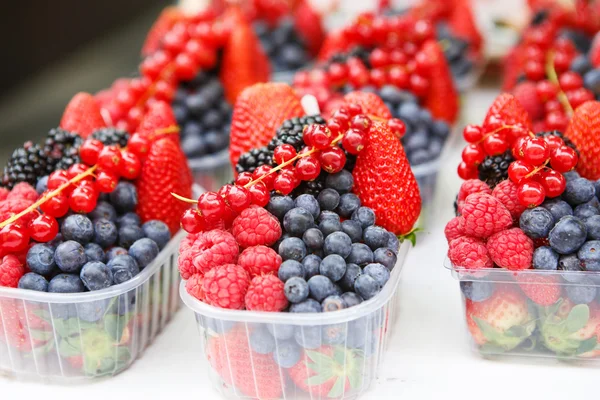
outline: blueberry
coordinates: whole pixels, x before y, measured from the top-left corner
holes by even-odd
[[[50,275],[56,266],[54,255],[54,250],[46,244],[36,244],[29,249],[26,258],[27,264],[30,270],[35,273],[46,276]]]
[[[326,188],[321,191],[318,196],[318,201],[319,205],[322,210],[327,210],[331,211],[335,210],[338,206],[340,202],[340,197],[339,193],[335,190],[330,188]]]
[[[78,318],[84,321],[89,322],[97,322],[103,318],[108,304],[107,300],[98,300],[94,301],[89,301],[78,303],[76,306],[77,314]]]
[[[125,181],[120,181],[117,185],[114,190],[110,194],[110,200],[112,204],[118,212],[122,214],[127,212],[134,211],[138,203],[138,197],[137,190],[133,184]]]
[[[340,221],[333,218],[328,218],[320,221],[319,226],[318,226],[321,231],[325,237],[326,237],[333,233],[338,232],[342,230],[342,224]]]
[[[570,68],[571,70],[576,72],[580,75],[582,76],[592,68],[592,66],[588,58],[585,54],[581,54],[576,57],[575,57],[571,63]]]
[[[340,296],[344,302],[346,308],[349,308],[357,305],[361,303],[363,300],[360,296],[353,292],[349,291],[349,292],[344,293]]]
[[[566,285],[566,293],[568,297],[573,303],[578,304],[588,304],[592,302],[596,297],[597,293],[597,289],[592,280],[588,278],[583,278],[575,285]]]
[[[131,279],[139,273],[139,267],[136,262],[131,256],[127,255],[118,255],[110,260],[107,265],[110,269],[112,273],[114,283],[119,284],[127,281]]]
[[[600,179],[594,182],[595,193],[597,198],[600,198]]]
[[[265,329],[263,325],[261,325],[252,331],[249,336],[249,341],[251,349],[255,352],[261,354],[268,354],[272,353],[275,349],[276,345],[275,340],[271,334]]]
[[[283,219],[283,226],[286,232],[291,235],[301,237],[306,230],[314,226],[314,218],[312,214],[304,208],[296,207],[286,213]]]
[[[394,233],[387,231],[388,237],[388,241],[386,245],[387,248],[392,250],[397,255],[400,248],[400,243],[398,238]]]
[[[584,178],[578,178],[573,180],[567,181],[566,187],[564,192],[563,197],[567,202],[573,206],[587,202],[591,200],[595,195],[595,189],[594,184],[590,181]]]
[[[334,232],[325,237],[323,248],[326,255],[336,254],[339,255],[343,258],[347,258],[350,254],[352,250],[352,242],[349,236],[342,232]]]
[[[301,346],[306,349],[315,349],[319,348],[322,344],[322,330],[320,326],[298,326],[294,334],[295,341]],[[319,303],[315,302],[319,308],[321,307]],[[291,307],[299,306],[299,305],[294,305]],[[308,312],[306,311],[299,311],[302,312]],[[310,299],[306,301],[313,300]]]
[[[577,251],[582,246],[586,239],[587,235],[587,231],[583,222],[576,218],[571,216],[562,217],[551,230],[548,237],[550,246],[557,252],[560,254],[569,254]]]
[[[367,274],[361,274],[356,280],[354,285],[355,291],[358,294],[364,299],[366,300],[370,299],[380,292],[381,286],[376,279],[371,276]]]
[[[411,102],[409,103],[404,103],[400,106],[398,110],[398,114],[399,118],[408,123],[414,126],[419,123],[420,109],[417,104]]]
[[[286,280],[284,288],[284,293],[286,297],[290,303],[299,303],[307,299],[309,294],[309,289],[308,284],[302,277],[294,276]]]
[[[152,240],[147,238],[143,238],[135,242],[129,249],[129,255],[133,257],[141,270],[147,266],[156,258],[160,251],[157,244]]]
[[[70,240],[59,245],[56,250],[54,257],[57,266],[64,272],[74,273],[79,271],[87,261],[84,248],[80,243]]]
[[[338,222],[340,222],[340,214],[330,211],[322,211],[319,216],[319,222],[322,222],[326,220],[334,220]]]
[[[481,302],[491,297],[494,292],[494,286],[493,282],[485,281],[460,281],[460,287],[462,292],[465,297],[475,302]]]
[[[228,144],[229,140],[228,136],[219,132],[212,130],[205,133],[205,138],[208,148],[210,152],[216,152],[221,150],[225,148]]]
[[[328,277],[321,275],[316,275],[308,280],[309,290],[309,295],[320,303],[327,297],[333,294],[335,290],[333,283]],[[319,303],[319,310],[321,307]]]
[[[300,359],[302,352],[301,348],[296,342],[291,340],[284,341],[278,342],[275,350],[273,353],[273,358],[278,365],[284,368],[290,368],[297,364]]]
[[[313,276],[319,274],[319,270],[322,259],[318,256],[314,254],[310,254],[305,257],[302,262],[304,269],[306,279],[310,279]]]
[[[171,234],[168,226],[163,222],[159,220],[152,220],[147,222],[142,225],[142,229],[144,236],[154,241],[158,245],[159,249],[163,249],[168,243],[171,238]]]
[[[336,254],[332,254],[325,257],[322,261],[320,265],[320,274],[330,279],[331,281],[336,282],[340,280],[344,275],[346,271],[346,263],[343,257]]]
[[[442,120],[435,120],[432,125],[433,131],[434,134],[439,137],[443,139],[444,139],[449,135],[450,129],[449,124]]]
[[[322,311],[321,307],[320,302],[310,298],[302,302],[291,305],[289,311],[293,313],[319,313]]]
[[[588,71],[584,76],[584,86],[592,92],[593,92],[595,96],[600,96],[600,68],[599,68]]]
[[[352,173],[345,169],[337,173],[327,175],[325,183],[326,187],[329,188],[335,189],[338,193],[342,194],[350,192],[353,186],[354,182],[353,178]]]
[[[323,247],[324,239],[324,235],[319,229],[315,228],[311,228],[303,233],[302,239],[309,251],[321,249]]]
[[[71,240],[76,241],[82,244],[86,244],[92,240],[94,236],[94,229],[92,221],[86,216],[79,214],[74,214],[67,217],[62,223],[61,230],[64,240]]]
[[[106,261],[110,261],[111,260],[115,257],[119,255],[128,255],[128,251],[124,248],[120,247],[112,247],[106,254],[106,258],[105,256]]]
[[[383,287],[390,277],[390,273],[388,269],[384,265],[377,263],[371,263],[364,267],[363,274],[366,274],[374,278],[381,287]]]
[[[144,231],[140,226],[136,225],[126,225],[121,227],[118,231],[118,242],[119,246],[128,249],[137,241],[144,238]]]
[[[558,266],[558,262],[559,256],[551,247],[545,246],[541,246],[534,250],[533,257],[533,268],[540,270],[557,270]]]
[[[563,177],[564,175],[566,181],[569,181],[577,179],[581,177],[578,172],[574,171],[569,171],[563,174]]]
[[[196,116],[200,116],[210,108],[210,104],[202,95],[198,94],[192,94],[188,95],[185,101],[187,109]]]
[[[324,343],[332,345],[337,345],[341,344],[345,342],[347,336],[346,325],[344,322],[339,324],[332,324],[324,325],[322,329],[323,329],[323,339]]]
[[[50,176],[45,176],[41,178],[40,178],[36,184],[36,192],[40,195],[47,190],[47,184],[49,177]]]
[[[370,226],[363,230],[363,239],[365,243],[373,250],[382,247],[386,247],[389,240],[389,236],[387,231],[381,227],[375,226]]]
[[[289,69],[296,69],[300,67],[305,64],[307,60],[307,56],[305,51],[300,45],[296,44],[297,45],[287,45],[282,48],[280,56],[282,61],[285,65],[289,66]]]
[[[396,253],[392,250],[386,247],[381,247],[374,251],[374,255],[373,260],[375,263],[379,263],[385,266],[388,270],[392,271],[397,261]]]
[[[280,244],[278,248],[278,252],[284,261],[287,260],[291,260],[302,261],[306,255],[307,251],[306,247],[302,239],[295,237],[290,237],[283,240]]]
[[[18,284],[18,288],[37,291],[46,292],[48,291],[48,282],[43,276],[33,272],[30,272],[25,274],[19,279]]]
[[[354,290],[354,284],[357,278],[362,272],[361,268],[357,264],[348,263],[346,266],[346,270],[342,279],[338,282],[342,289],[349,292]]]
[[[104,262],[106,257],[104,252],[102,248],[99,244],[95,243],[89,243],[84,246],[84,251],[86,255],[88,261],[97,261]]]
[[[83,267],[80,273],[81,280],[87,289],[91,291],[104,289],[110,287],[114,282],[112,272],[106,264],[99,262],[88,262]]]
[[[128,212],[117,218],[117,225],[120,227],[128,225],[138,225],[138,227],[141,223],[141,219],[136,213],[132,212]]]
[[[582,274],[578,273],[583,270],[582,264],[576,254],[569,254],[560,256],[558,264],[558,269],[562,271],[568,272],[560,275],[568,282],[577,282],[582,279]]]
[[[281,221],[284,217],[286,213],[295,207],[293,199],[289,196],[272,196],[269,201],[266,207],[267,210]]]
[[[116,222],[117,218],[117,213],[114,207],[109,203],[105,201],[98,202],[96,207],[88,216],[92,221],[103,218],[111,221]]]
[[[77,293],[85,291],[85,287],[83,283],[78,275],[66,274],[58,274],[49,281],[48,288],[48,292],[53,293]]]
[[[295,326],[291,325],[279,324],[268,324],[267,329],[275,339],[280,340],[284,340],[292,338],[294,336]]]
[[[523,212],[518,223],[520,227],[526,235],[533,239],[538,239],[547,237],[554,224],[554,219],[550,211],[542,207],[537,207],[532,209],[528,209]]]
[[[586,203],[582,204],[579,205],[574,208],[573,215],[583,221],[587,220],[587,219],[592,216],[600,214],[599,213],[598,209],[593,205],[591,201]]]
[[[303,265],[298,261],[291,259],[283,261],[278,271],[278,276],[281,281],[286,282],[292,277],[296,277],[305,278],[305,273]]]
[[[116,242],[118,235],[117,227],[113,222],[107,219],[99,219],[94,222],[94,237],[93,241],[98,244],[104,248],[110,247]]]
[[[362,228],[364,229],[375,224],[375,215],[374,211],[370,208],[366,207],[360,207],[352,214],[351,219],[360,223]]]
[[[220,112],[214,109],[212,109],[203,115],[201,121],[204,126],[209,129],[215,129],[219,127],[220,127],[222,120],[222,116]]]
[[[342,232],[346,233],[350,238],[353,243],[360,242],[362,239],[362,233],[363,235],[362,228],[360,222],[351,220],[346,220],[342,222],[341,227]]]
[[[200,129],[199,125],[193,124],[193,125],[188,123],[185,126],[182,133],[183,137],[181,140],[181,147],[186,156],[189,158],[199,157],[208,152],[208,146],[205,138],[202,136],[200,131],[196,132],[195,129],[190,128],[190,124],[194,128]]]
[[[46,246],[47,245],[53,249],[53,252],[64,240],[62,233],[59,232],[54,239],[49,242],[46,243]]]
[[[582,266],[588,271],[600,271],[600,241],[593,240],[585,243],[581,246],[577,253],[577,255],[580,261]]]
[[[337,311],[346,308],[345,302],[341,296],[334,295],[328,297],[323,300],[321,304],[323,312],[328,312]]]
[[[585,224],[587,232],[587,238],[590,239],[595,240],[599,240],[600,238],[600,215],[593,215],[585,220]]]
[[[384,102],[389,102],[395,104],[401,103],[403,99],[402,98],[400,91],[396,86],[387,84],[382,86],[379,92],[379,95]]]
[[[351,247],[351,254],[347,257],[346,262],[356,264],[362,266],[373,262],[374,258],[373,251],[366,244],[362,243],[353,243]]]
[[[542,207],[546,208],[552,215],[555,221],[559,221],[563,216],[573,215],[573,210],[569,204],[563,200],[557,199],[550,199],[545,201],[542,205]]]

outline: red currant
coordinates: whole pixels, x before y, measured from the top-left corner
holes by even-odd
[[[564,131],[567,126],[569,122],[569,118],[567,116],[564,112],[552,112],[547,114],[545,119],[546,125],[549,130],[555,130]]]
[[[483,131],[482,127],[477,125],[470,124],[465,126],[463,130],[463,136],[465,140],[469,143],[476,143],[482,140],[483,136]]]
[[[331,119],[336,120],[339,125],[340,126],[342,131],[345,131],[349,126],[350,120],[350,116],[345,108],[340,108],[333,113]]]
[[[576,165],[578,161],[578,157],[576,151],[571,148],[567,146],[563,145],[552,152],[551,156],[550,163],[553,169],[557,171],[562,173],[567,172],[573,169]]]
[[[531,208],[536,207],[542,204],[545,198],[545,192],[544,188],[541,183],[534,181],[528,181],[523,183],[518,187],[517,192],[517,196],[521,205]]]
[[[523,159],[524,153],[524,149],[525,143],[529,140],[529,136],[522,136],[515,140],[515,141],[511,150],[513,157],[517,160],[519,160]]]
[[[540,182],[544,188],[546,196],[552,198],[556,197],[562,194],[566,187],[566,180],[563,175],[555,170],[551,169],[546,169],[540,173]]]
[[[58,170],[50,174],[47,184],[48,189],[52,190],[56,190],[57,189],[61,186],[69,182],[69,179],[67,171],[63,170]]]
[[[269,191],[266,186],[263,182],[258,182],[251,185],[248,189],[251,195],[252,199],[252,203],[260,207],[265,207],[268,203],[270,199]],[[274,186],[277,191],[277,178],[276,178]]]
[[[241,172],[243,173],[239,174],[235,182],[235,184],[240,186],[244,186],[250,182],[252,181],[252,173],[248,172]]]
[[[406,126],[403,121],[398,118],[392,118],[387,121],[387,123],[389,128],[394,135],[400,139],[403,137],[406,132]]]
[[[548,101],[544,104],[545,113],[550,114],[548,113],[555,112],[563,112],[563,108],[561,103],[557,100],[553,99]]]
[[[91,166],[96,165],[100,153],[104,146],[102,142],[98,140],[94,139],[87,139],[81,146],[79,151],[81,160],[86,164]]]
[[[348,114],[350,117],[354,117],[358,115],[363,113],[363,111],[362,106],[356,103],[351,103],[346,106],[346,107]]]
[[[394,66],[388,71],[388,75],[389,83],[401,89],[409,88],[410,83],[410,77],[408,73],[405,69],[399,66]]]
[[[86,187],[77,186],[73,191],[70,196],[69,201],[70,208],[77,213],[81,213],[86,214],[91,212],[95,209],[97,201],[97,195],[90,189]]]
[[[261,165],[253,172],[252,177],[253,181],[257,180],[262,177],[261,181],[266,185],[269,191],[273,189],[273,185],[275,178],[276,174],[271,172],[271,166],[267,165]],[[295,154],[295,149],[289,145],[285,145],[293,148]]]
[[[368,132],[372,124],[372,123],[371,119],[366,115],[364,114],[360,114],[353,117],[350,123],[350,127],[361,133],[365,133]]]
[[[113,192],[116,187],[118,183],[118,176],[108,171],[100,171],[96,177],[96,185],[98,189],[101,193],[109,193]]]
[[[466,180],[470,179],[474,179],[478,177],[478,171],[476,167],[468,164],[463,161],[459,164],[459,165],[457,169],[458,174],[461,179]]]
[[[204,219],[202,215],[200,215],[196,209],[189,209],[185,211],[180,220],[180,225],[182,229],[191,234],[201,233],[205,228],[206,224]]]
[[[366,138],[365,133],[360,131],[356,129],[351,129],[346,131],[344,135],[342,140],[342,144],[345,150],[351,154],[356,155],[365,147],[366,142]]]
[[[523,154],[523,160],[528,163],[534,166],[538,166],[544,163],[548,158],[550,154],[550,150],[546,144],[545,140],[541,138],[529,138],[524,144],[522,148]]]
[[[577,73],[572,71],[568,71],[560,75],[559,80],[560,87],[565,91],[569,91],[577,89],[583,87],[583,80],[581,76]]]
[[[581,87],[571,91],[566,92],[567,99],[572,108],[575,109],[585,102],[589,101],[593,101],[595,98],[594,94],[589,90],[585,88]]]
[[[549,147],[550,151],[552,152],[556,149],[564,145],[564,142],[561,137],[552,135],[551,135],[544,138],[548,147]]]
[[[527,61],[525,65],[524,70],[525,74],[529,80],[536,81],[543,79],[545,77],[545,73],[544,66],[542,62],[534,61]]]
[[[388,65],[390,62],[390,55],[384,50],[380,48],[376,48],[370,53],[369,57],[369,61],[373,67],[374,68],[384,67]]]
[[[134,133],[130,138],[128,142],[128,150],[139,156],[140,158],[144,158],[149,151],[150,147],[150,141],[145,137],[138,133]]]
[[[18,223],[13,223],[7,225],[0,230],[0,245],[2,249],[6,253],[12,254],[24,251],[28,247],[30,238],[27,229]]]
[[[329,129],[330,130],[333,137],[337,137],[341,132],[342,134],[342,128],[338,120],[336,119],[330,119],[326,124]]]
[[[339,146],[333,146],[319,153],[319,158],[322,168],[327,172],[331,174],[339,172],[343,169],[346,162],[346,158],[345,154]]]
[[[242,186],[236,184],[231,187],[226,196],[225,201],[231,208],[235,213],[240,213],[251,205],[252,201],[252,195],[249,190]]]
[[[122,157],[120,149],[116,145],[112,145],[106,147],[100,152],[97,165],[104,170],[109,171],[114,173],[118,173],[120,166],[122,162]]]
[[[354,88],[360,88],[365,86],[369,83],[370,75],[368,69],[363,65],[352,65],[349,69],[348,75],[349,75],[348,79],[351,84]]]
[[[85,164],[73,164],[67,171],[67,175],[69,179],[72,179],[83,174],[83,173],[87,172],[88,168]],[[91,179],[91,176],[87,177],[85,178],[87,179]]]
[[[43,243],[49,242],[55,238],[59,231],[59,227],[58,223],[55,218],[45,214],[41,214],[32,220],[29,225],[29,232],[32,239],[38,242]]]
[[[520,160],[517,160],[510,164],[508,170],[508,175],[511,181],[517,184],[521,183],[522,180],[526,179],[526,177],[534,171],[534,167]]]
[[[296,174],[298,178],[304,181],[310,181],[316,179],[320,175],[321,169],[321,165],[319,161],[317,156],[313,154],[309,156],[300,158],[296,164]]]
[[[476,166],[483,162],[485,157],[485,153],[481,145],[477,144],[468,144],[463,150],[462,155],[462,159],[466,164]]]
[[[141,162],[138,156],[132,152],[128,150],[121,151],[122,161],[119,170],[119,175],[126,179],[131,180],[136,179],[140,175],[141,171]]]
[[[414,94],[419,97],[423,97],[427,95],[429,88],[429,80],[424,77],[420,75],[416,74],[412,74],[410,77],[410,86]]]
[[[274,162],[279,165],[290,160],[294,158],[297,154],[295,148],[291,145],[287,144],[283,144],[278,146],[274,149],[273,158]],[[315,139],[314,132],[311,140]],[[328,133],[330,131],[327,129]]]
[[[284,195],[290,194],[295,188],[298,184],[298,179],[295,175],[294,171],[288,171],[284,171],[279,174],[276,178],[274,183],[274,187],[275,191]]]
[[[333,63],[329,66],[328,71],[329,77],[332,83],[337,83],[341,82],[345,80],[348,74],[348,70],[347,66],[341,63]]]
[[[174,71],[178,78],[184,81],[190,81],[197,75],[199,68],[198,64],[195,57],[186,52],[182,52],[175,57],[174,64]]]
[[[484,139],[483,143],[483,147],[488,155],[498,155],[503,153],[507,150],[509,145],[506,139],[502,135],[498,133],[494,133]]]
[[[309,139],[313,147],[321,150],[330,147],[331,143],[333,139],[331,132],[327,126],[323,125],[313,125],[315,128],[311,130],[310,134]]]
[[[47,200],[40,205],[42,212],[48,215],[56,218],[60,218],[64,216],[69,210],[69,201],[67,196],[61,193]],[[52,191],[48,190],[41,195],[46,196]]]
[[[550,100],[555,98],[558,92],[558,89],[555,84],[547,80],[542,80],[536,84],[536,92],[538,96],[542,102],[546,102]]]
[[[214,192],[205,192],[200,195],[198,199],[198,209],[205,219],[211,221],[217,221],[223,219],[225,215],[225,208],[226,204],[221,196]]]

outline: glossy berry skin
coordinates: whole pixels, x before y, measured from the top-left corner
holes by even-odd
[[[97,194],[87,187],[83,187],[79,186],[74,189],[69,198],[69,205],[74,212],[87,214],[91,212],[95,209],[97,201]]]
[[[406,126],[402,120],[398,118],[392,118],[388,120],[388,126],[394,135],[395,135],[400,139],[405,135],[406,131]]]
[[[249,207],[252,202],[252,195],[249,190],[242,186],[237,185],[233,185],[227,193],[225,197],[225,201],[233,211],[235,213],[241,213],[245,209]]]
[[[122,162],[122,157],[120,149],[115,145],[103,148],[99,155],[97,164],[101,169],[115,173],[118,173],[120,166]]]
[[[562,194],[566,187],[566,180],[562,174],[553,169],[549,169],[541,172],[539,181],[544,188],[546,196],[551,198],[556,197]]]
[[[109,193],[113,192],[116,187],[118,183],[118,177],[114,174],[110,172],[105,171],[101,171],[97,174],[96,181],[96,186],[101,193]]]
[[[367,116],[363,114],[360,114],[353,117],[350,122],[350,128],[353,129],[357,130],[358,132],[365,133],[369,130],[372,124],[372,123],[371,119]]]
[[[290,160],[296,156],[296,151],[294,147],[288,144],[283,144],[278,146],[274,149],[273,158],[274,162],[279,165]]]
[[[485,138],[483,142],[483,146],[488,155],[496,155],[504,153],[508,148],[508,143],[500,134],[496,133]]]
[[[468,144],[463,150],[462,155],[462,159],[466,164],[471,165],[478,165],[484,161],[486,155],[483,149],[480,145],[474,144]]]
[[[61,170],[59,170],[54,172],[49,176],[47,185],[48,189],[53,190],[57,189],[64,184],[65,184],[70,181],[68,175],[67,171]]]
[[[67,171],[67,175],[69,179],[72,179],[84,173],[88,170],[88,167],[84,164],[82,164],[78,163],[80,164],[75,164],[70,167]],[[86,179],[91,179],[91,177],[86,177]]]
[[[517,195],[520,203],[524,206],[529,207],[534,207],[538,206],[542,204],[545,198],[545,191],[543,186],[538,182],[533,181],[529,181],[524,183],[520,185],[517,191]]]
[[[530,174],[535,168],[528,164],[523,161],[518,160],[510,164],[508,171],[509,178],[515,183],[518,184]]]
[[[551,157],[550,163],[553,169],[559,172],[567,172],[573,169],[576,165],[578,161],[578,157],[576,152],[571,148],[567,146],[561,146],[553,151]]]
[[[7,225],[0,230],[0,248],[5,253],[17,253],[25,250],[29,244],[30,237],[26,228],[19,224],[13,223]]]
[[[275,173],[271,173],[271,166],[265,164],[258,167],[252,174],[252,180],[255,181],[262,177],[260,181],[266,185],[268,190],[272,190],[274,182],[276,175]],[[292,146],[292,150],[294,150],[295,155],[295,150]]]
[[[354,155],[357,155],[364,147],[366,143],[366,135],[362,132],[354,128],[345,132],[342,140],[342,144],[345,150]],[[359,116],[353,118],[361,117]]]
[[[126,179],[130,180],[134,180],[140,175],[141,171],[141,162],[138,156],[134,153],[128,150],[121,151],[122,161],[118,171],[120,176]]]
[[[150,147],[150,143],[149,139],[143,136],[138,133],[134,133],[130,138],[128,142],[128,150],[139,156],[141,158],[145,157],[149,151]]]
[[[337,146],[333,146],[321,152],[319,156],[322,168],[328,173],[333,174],[341,171],[346,163],[346,158],[345,153]]]
[[[205,222],[203,216],[198,213],[196,209],[189,209],[184,212],[181,218],[180,223],[181,228],[187,232],[191,234],[199,233],[203,231],[205,227]]]
[[[544,139],[540,138],[531,138],[525,142],[522,148],[523,154],[523,160],[534,166],[538,166],[544,163],[548,158],[550,154],[550,151]]]
[[[198,200],[198,209],[205,219],[212,221],[216,221],[222,219],[225,213],[225,202],[221,196],[214,192],[206,192],[201,194]]]
[[[46,201],[40,205],[40,209],[46,214],[53,217],[58,218],[62,217],[68,212],[69,208],[69,201],[67,197],[63,194],[59,194]],[[47,191],[43,193],[43,196],[47,195],[52,191]]]
[[[100,153],[104,147],[104,145],[101,141],[94,139],[89,139],[84,142],[80,148],[79,152],[81,160],[86,164],[91,166],[96,165]]]
[[[480,141],[483,137],[483,132],[481,127],[477,125],[472,125],[472,124],[466,126],[463,131],[463,136],[465,140],[469,143],[475,143]]]
[[[257,182],[249,187],[248,189],[252,197],[252,204],[258,205],[259,207],[263,207],[267,205],[270,198],[269,191],[265,184],[261,182]],[[276,178],[274,185],[275,190],[277,190],[277,180]]]
[[[284,195],[290,194],[295,188],[299,182],[295,175],[293,171],[284,171],[278,175],[275,179],[274,186],[274,190]]]
[[[54,239],[58,233],[59,229],[59,225],[55,218],[48,215],[42,214],[37,217],[30,222],[29,227],[29,232],[32,239],[36,241],[41,243],[45,243],[50,241]]]
[[[310,125],[306,130],[307,138],[305,135],[305,142],[308,146],[312,146],[320,150],[328,148],[333,140],[333,136],[330,130],[327,126],[323,125]]]
[[[307,181],[311,181],[317,178],[321,171],[321,165],[319,159],[314,154],[307,157],[303,157],[298,160],[296,164],[296,174],[300,180]]]
[[[248,172],[244,172],[240,174],[239,174],[235,182],[235,184],[240,186],[244,186],[253,180],[253,176],[252,173]]]
[[[474,165],[470,165],[463,161],[458,165],[457,172],[460,178],[464,180],[474,179],[478,177],[478,172]]]

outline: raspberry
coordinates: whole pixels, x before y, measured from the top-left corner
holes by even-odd
[[[204,294],[207,303],[214,306],[230,309],[242,309],[244,306],[244,300],[250,281],[250,276],[241,266],[233,264],[224,264],[216,267],[207,272],[204,277],[202,287]]]
[[[514,220],[518,220],[521,214],[525,211],[526,207],[522,205],[518,199],[517,192],[518,186],[510,180],[507,179],[499,183],[493,190],[492,195],[500,201],[508,210],[511,214]]]
[[[0,201],[4,201],[6,199],[10,192],[8,189],[0,187]]]
[[[32,203],[36,201],[39,196],[36,190],[29,184],[24,182],[20,182],[14,186],[7,198],[10,199],[19,199],[23,200],[24,199],[29,201]]]
[[[205,301],[205,296],[204,292],[202,288],[204,278],[202,274],[193,274],[187,281],[185,287],[188,293],[197,299],[201,301]]]
[[[211,231],[190,235],[184,239],[180,245],[179,258],[179,270],[184,280],[195,274],[205,274],[213,268],[222,265],[236,262],[239,254],[239,249],[234,237],[228,232],[221,230],[211,230]]]
[[[516,278],[522,291],[534,302],[543,306],[548,306],[554,304],[561,296],[561,289],[559,277],[551,275],[546,275],[523,273],[522,274],[518,274]]]
[[[464,235],[464,217],[455,217],[447,223],[444,232],[448,243]]]
[[[457,200],[460,202],[465,200],[470,195],[475,193],[479,193],[492,194],[492,191],[488,185],[484,182],[478,179],[471,179],[465,181],[460,187]]]
[[[476,193],[468,196],[462,208],[462,213],[465,223],[465,232],[467,235],[481,238],[486,238],[497,232],[504,230],[512,226],[513,222],[511,214],[499,200],[488,194]]]
[[[534,247],[531,239],[519,228],[514,228],[496,233],[489,238],[487,244],[488,251],[492,259],[498,266],[512,270],[521,270],[530,268],[532,264],[532,259]]]
[[[243,248],[260,245],[270,246],[276,242],[280,237],[282,233],[281,227],[279,221],[265,209],[260,207],[251,207],[242,211],[240,215],[234,220],[231,231],[238,244]]]
[[[279,278],[274,275],[255,276],[251,282],[245,297],[246,308],[249,310],[259,311],[276,312],[284,310],[288,306],[288,301],[284,293],[284,284]]]
[[[243,250],[238,259],[238,265],[242,266],[252,277],[265,274],[276,274],[278,271],[282,261],[281,256],[274,250],[268,247],[260,245],[261,246],[254,246]]]
[[[460,237],[451,242],[448,252],[448,256],[450,260],[455,267],[460,267],[470,269],[492,268],[493,264],[485,245],[484,242],[478,239],[469,237]]]
[[[24,271],[23,264],[19,261],[17,257],[13,255],[6,255],[2,260],[0,264],[0,286],[17,288],[19,280],[23,275]]]

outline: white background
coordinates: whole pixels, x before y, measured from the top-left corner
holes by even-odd
[[[562,364],[549,360],[538,362],[527,359],[485,360],[470,351],[464,326],[458,284],[443,266],[447,246],[443,234],[444,225],[453,215],[453,199],[460,185],[455,171],[462,145],[458,140],[445,158],[439,180],[431,221],[427,232],[421,234],[418,245],[408,255],[399,288],[400,294],[399,318],[382,367],[381,375],[375,387],[364,395],[365,399],[389,398],[424,399],[454,398],[463,400],[520,399],[540,399],[595,398],[599,383],[600,372],[588,364],[579,366]],[[100,400],[130,398],[141,399],[172,399],[174,395],[187,399],[207,399],[220,398],[208,381],[207,366],[202,357],[199,338],[193,314],[187,309],[182,309],[144,354],[130,369],[115,377],[88,384],[64,386],[18,381],[0,377],[0,399],[73,399]],[[498,90],[478,89],[465,99],[464,110],[468,121],[480,122]]]

